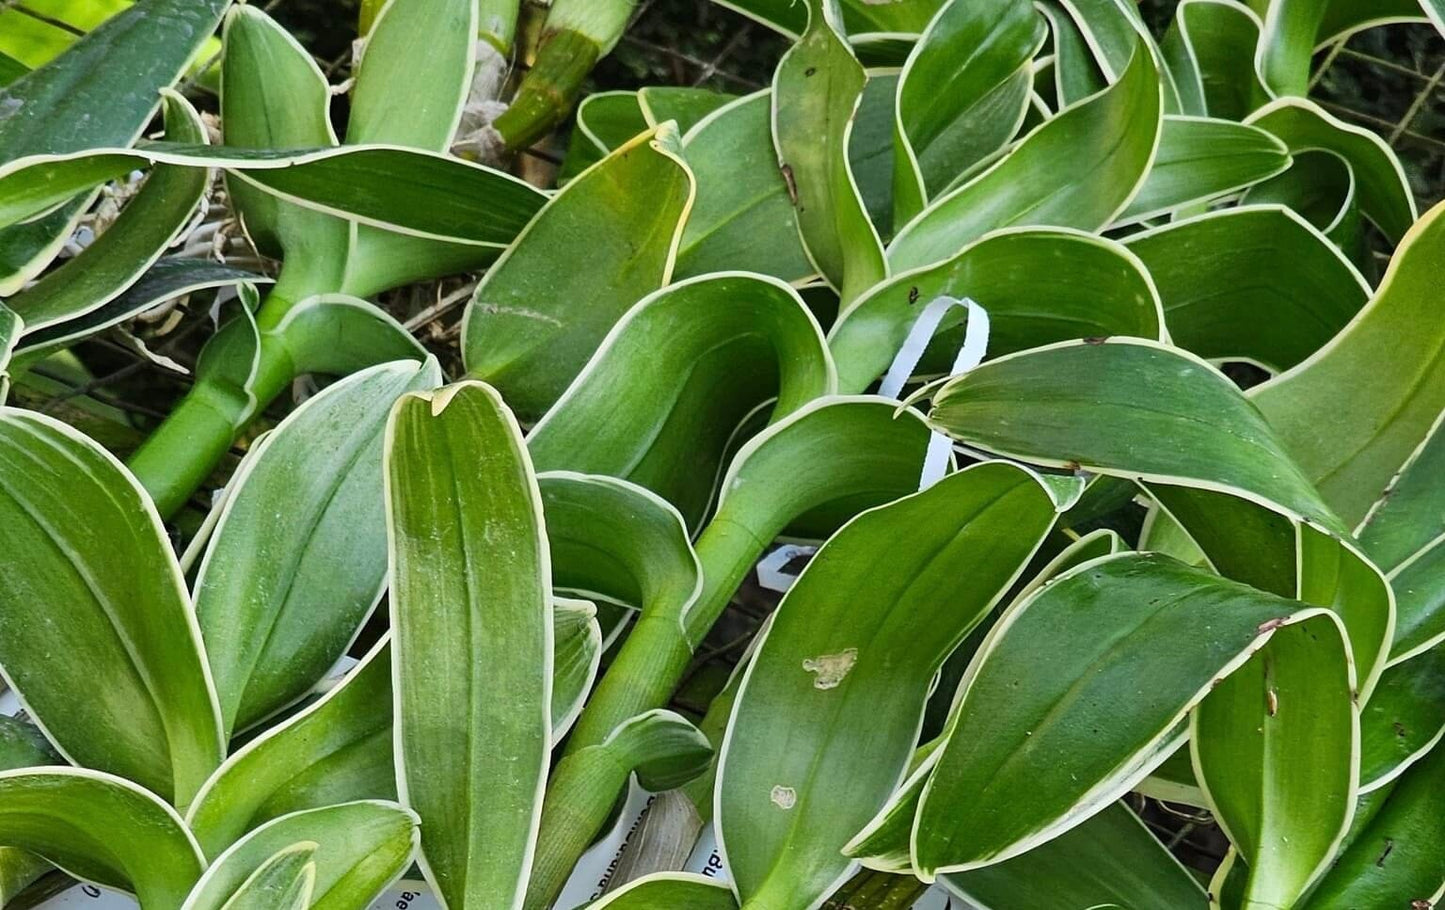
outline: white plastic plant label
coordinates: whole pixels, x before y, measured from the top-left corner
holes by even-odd
[[[418,881],[404,880],[391,888],[381,897],[371,904],[369,910],[440,910],[440,904],[425,883]]]
[[[684,871],[701,875],[722,883],[730,882],[718,845],[714,826],[710,822],[703,830],[685,866]],[[935,884],[913,906],[912,910],[976,910],[969,905],[950,895],[941,885]]]
[[[53,897],[38,905],[38,910],[137,910],[139,905],[132,896],[89,884],[81,884]]]

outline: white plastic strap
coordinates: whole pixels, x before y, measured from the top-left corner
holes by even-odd
[[[940,296],[927,304],[914,322],[879,387],[878,394],[884,397],[898,399],[907,380],[913,373],[947,312],[955,306],[978,306],[970,300],[960,300],[946,296]],[[972,322],[972,309],[968,317]]]
[[[886,397],[898,399],[908,378],[912,375],[948,310],[956,306],[966,307],[967,312],[965,338],[949,374],[955,376],[972,369],[981,363],[986,354],[990,331],[990,321],[986,310],[970,298],[957,299],[941,295],[929,303],[916,319],[880,385],[879,394]],[[942,479],[946,472],[953,446],[950,438],[935,431],[930,438],[918,488],[925,489]]]

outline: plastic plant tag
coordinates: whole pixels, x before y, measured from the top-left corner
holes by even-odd
[[[964,339],[948,377],[957,376],[979,365],[985,357],[990,333],[990,324],[987,311],[969,297],[958,299],[940,295],[927,305],[914,323],[880,384],[878,393],[885,397],[898,399],[907,380],[912,375],[947,311],[957,306],[965,307],[968,315]],[[931,434],[918,489],[926,489],[941,479],[947,471],[949,456],[952,450],[952,441],[947,435],[936,432]]]
[[[786,592],[797,579],[797,573],[786,571],[789,565],[800,558],[809,557],[818,550],[816,546],[785,544],[774,550],[757,563],[756,570],[759,585],[765,589],[781,593]]]

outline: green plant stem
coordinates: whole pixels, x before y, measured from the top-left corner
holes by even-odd
[[[542,39],[535,64],[523,80],[508,109],[495,120],[493,125],[508,150],[515,151],[528,147],[546,135],[566,117],[587,76],[602,54],[601,46],[587,36],[571,31],[545,33]]]
[[[926,885],[909,876],[882,872],[865,869],[840,888],[823,904],[823,910],[902,910],[913,905],[927,889]],[[744,906],[758,910],[769,905],[757,902],[760,898],[755,896]]]
[[[617,800],[617,792],[626,782],[630,769],[616,768],[621,784],[617,787],[598,786],[596,775],[585,772],[586,762],[579,757],[568,757],[559,762],[551,774],[543,807],[537,847],[523,910],[546,910],[560,893],[576,864],[606,822]]]
[[[522,0],[479,0],[478,17],[479,38],[489,43],[504,57],[510,57],[514,47],[521,4]]]
[[[568,756],[585,747],[601,743],[617,725],[645,711],[666,706],[687,669],[694,652],[732,598],[748,571],[767,545],[748,529],[719,515],[702,533],[695,548],[703,568],[704,586],[700,595],[682,619],[669,615],[650,615],[644,612],[603,677],[570,736],[564,753]]]
[[[251,385],[252,399],[242,400],[222,384],[198,376],[197,381],[154,432],[131,457],[127,466],[152,497],[162,517],[171,517],[212,474],[244,427],[296,378],[295,367],[283,339],[274,330],[295,301],[305,295],[291,293],[279,280],[256,313],[260,342],[258,361]]]
[[[586,747],[599,744],[621,723],[645,711],[666,705],[692,658],[692,649],[684,638],[681,627],[673,616],[648,616],[645,612],[626,640],[617,657],[602,679],[570,736],[564,754],[569,756]]]
[[[563,758],[549,780],[536,859],[526,907],[545,907],[557,894],[578,859],[608,819],[628,774],[624,768],[615,787],[599,787],[595,776],[581,777],[582,763],[574,759],[577,751],[602,743],[619,724],[646,711],[666,706],[689,666],[695,650],[724,609],[765,546],[756,534],[721,515],[699,537],[696,549],[704,571],[704,589],[685,616],[643,614],[599,684],[569,738]]]

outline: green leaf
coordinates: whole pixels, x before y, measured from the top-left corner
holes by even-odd
[[[882,374],[907,336],[923,305],[939,296],[968,297],[987,309],[990,321],[989,350],[994,356],[1071,338],[1123,335],[1159,338],[1163,324],[1158,296],[1147,272],[1131,253],[1113,241],[1066,229],[1012,228],[986,235],[943,262],[898,274],[877,286],[841,312],[829,334],[829,345],[837,365],[841,391],[860,392]],[[956,308],[941,326],[935,349],[924,357],[919,372],[946,372],[962,340],[958,325],[965,311]]]
[[[640,88],[636,95],[639,108],[649,127],[655,127],[670,120],[676,122],[680,133],[686,136],[700,122],[717,110],[737,100],[737,96],[702,88],[656,85]]]
[[[471,87],[479,23],[476,0],[389,0],[367,33],[365,49],[355,70],[346,140],[351,144],[385,143],[443,152],[449,149]]]
[[[643,299],[618,321],[565,393],[529,433],[528,447],[539,470],[569,470],[618,476],[653,490],[677,507],[693,528],[699,524],[713,499],[717,478],[735,433],[744,420],[776,399],[769,416],[773,423],[835,387],[834,369],[818,324],[795,291],[778,280],[745,273],[722,273],[676,283]]]
[[[1159,147],[1153,163],[1138,193],[1119,217],[1122,222],[1142,221],[1171,213],[1182,208],[1206,203],[1283,172],[1290,165],[1290,157],[1283,142],[1264,130],[1224,120],[1201,117],[1168,116],[1164,118]]]
[[[0,228],[0,297],[19,293],[27,283],[47,267],[72,235],[81,218],[93,200],[93,195],[81,194],[73,199],[59,202],[58,207],[47,213],[42,213],[25,222]]]
[[[862,0],[843,0],[843,15],[849,32],[888,32],[917,34],[922,31],[932,16],[946,0],[897,0],[885,7]],[[803,4],[787,0],[713,0],[795,40],[804,30],[808,20]]]
[[[697,541],[697,552],[704,566],[704,592],[684,619],[690,639],[698,643],[766,546],[778,536],[823,540],[860,512],[916,491],[929,433],[917,411],[902,409],[893,400],[866,396],[841,396],[820,398],[748,440],[737,453],[722,480],[715,516]]]
[[[1004,595],[1052,526],[1058,506],[1045,483],[1029,470],[995,461],[965,469],[916,494],[859,516],[830,538],[788,592],[743,679],[719,759],[716,820],[729,867],[742,899],[763,906],[810,906],[825,897],[852,872],[852,864],[839,850],[886,800],[908,768],[932,678],[952,650]],[[826,753],[835,759],[819,764],[816,756]]]
[[[1196,778],[1221,826],[1248,867],[1242,906],[1292,907],[1329,863],[1346,832],[1354,810],[1360,745],[1358,710],[1354,703],[1354,672],[1343,628],[1333,616],[1278,629],[1258,654],[1208,694],[1192,715],[1190,738]]]
[[[421,867],[447,905],[460,908],[478,900],[502,906],[514,905],[530,874],[549,756],[552,647],[550,572],[540,495],[517,423],[492,387],[474,381],[400,399],[392,414],[385,457],[391,571],[390,604],[395,654],[398,788],[403,802],[416,810],[423,823]]]
[[[1378,570],[1342,539],[1346,530],[1287,455],[1267,424],[1224,376],[1183,351],[1122,339],[1095,345],[1056,345],[995,360],[946,385],[936,396],[933,419],[958,438],[985,449],[1042,464],[1076,467],[1140,480],[1185,528],[1221,574],[1288,597],[1298,595],[1307,602],[1331,606],[1349,628],[1362,694],[1368,694],[1382,668],[1393,612],[1391,595]],[[1150,389],[1148,402],[1140,400],[1137,389]],[[1097,434],[1100,425],[1112,426],[1114,434]]]
[[[0,167],[0,227],[17,223],[87,188],[151,163],[221,168],[247,184],[304,207],[405,234],[498,249],[512,242],[548,199],[541,191],[500,171],[441,154],[387,146],[349,146],[313,149],[261,149],[145,142],[132,149],[101,149],[67,155],[27,157]]]
[[[1445,540],[1437,540],[1390,573],[1390,582],[1398,597],[1398,616],[1391,653],[1392,659],[1400,660],[1420,654],[1445,640],[1445,577],[1441,574],[1445,566]]]
[[[849,141],[867,77],[848,44],[837,18],[836,0],[807,0],[808,26],[794,46],[784,56],[774,74],[772,123],[778,160],[795,212],[802,242],[819,271],[846,303],[886,276],[888,270],[878,233],[869,219],[848,157]]]
[[[30,67],[4,53],[0,53],[0,87],[10,84],[30,71]]]
[[[848,136],[847,150],[849,165],[870,221],[882,239],[891,236],[893,229],[893,169],[896,96],[899,76],[894,70],[867,70],[867,79]]]
[[[533,421],[560,397],[610,330],[635,302],[668,283],[693,192],[693,178],[678,150],[676,128],[665,125],[626,144],[568,184],[542,210],[484,277],[468,306],[463,325],[463,352],[470,375],[495,384],[522,418]],[[570,261],[573,267],[558,272],[558,261]]]
[[[291,813],[364,798],[396,798],[392,743],[393,727],[390,639],[378,643],[343,680],[315,702],[236,750],[201,789],[186,819],[206,856],[213,859],[254,827]]]
[[[1445,405],[1445,377],[1439,321],[1434,318],[1435,272],[1445,241],[1445,206],[1428,212],[1402,241],[1374,297],[1342,333],[1309,360],[1249,393],[1307,476],[1342,517],[1352,523],[1360,521],[1431,430]]]
[[[1436,14],[1437,4],[1432,0],[1331,0],[1321,23],[1317,40],[1322,45],[1338,39],[1348,37],[1358,31],[1378,25],[1431,21],[1427,13]]]
[[[121,774],[184,807],[222,757],[223,743],[215,697],[178,564],[152,502],[122,465],[94,442],[57,420],[32,412],[6,408],[0,411],[0,513],[11,561],[0,583],[0,665],[8,682],[62,753],[76,764]]]
[[[1439,812],[1439,794],[1445,785],[1445,750],[1436,748],[1400,778],[1368,824],[1361,830],[1316,887],[1306,905],[1311,910],[1350,910],[1362,907],[1405,907],[1438,901],[1445,889],[1445,857],[1441,845],[1445,838],[1445,815]]]
[[[329,119],[330,92],[327,80],[311,56],[281,25],[255,6],[239,5],[226,17],[221,68],[221,112],[225,143],[233,148],[278,149],[336,146],[336,137]],[[336,288],[343,279],[353,230],[346,222],[276,197],[230,173],[225,184],[248,235],[262,252],[273,257],[286,256],[289,274],[303,274],[313,292]]]
[[[1275,371],[1292,368],[1328,343],[1363,307],[1371,290],[1353,266],[1310,224],[1290,210],[1276,206],[1249,206],[1208,213],[1131,236],[1123,243],[1142,260],[1158,289],[1172,342],[1204,358],[1249,361]]]
[[[344,379],[307,400],[249,453],[234,476],[195,583],[195,607],[228,733],[249,728],[305,695],[345,651],[378,602],[386,584],[386,536],[381,488],[383,431],[392,405],[405,392],[431,390],[443,381],[434,360],[426,364],[406,361],[379,365]]]
[[[230,0],[143,0],[118,13],[37,69],[0,88],[0,165],[28,156],[71,152],[98,147],[131,145],[141,134],[160,101],[159,92],[176,81],[216,27]],[[0,230],[0,247],[7,251],[0,266],[0,294],[14,294],[56,256],[91,198],[87,195],[28,225]],[[31,21],[25,11],[14,10],[16,19]],[[53,201],[60,204],[75,194],[66,193]],[[16,24],[7,17],[6,30],[14,29]]]
[[[660,872],[637,879],[606,895],[588,906],[588,910],[672,910],[685,906],[691,910],[736,910],[738,904],[729,886],[702,875],[676,872]]]
[[[3,405],[8,391],[9,375],[5,370],[10,361],[17,342],[24,328],[23,321],[12,310],[0,303],[0,405]]]
[[[248,283],[259,284],[270,283],[266,277],[211,261],[179,258],[162,258],[122,293],[105,305],[81,317],[63,322],[42,330],[25,333],[16,353],[18,359],[22,354],[28,361],[108,329],[164,302],[199,291]]]
[[[268,334],[279,337],[297,373],[319,373],[343,376],[387,361],[425,361],[428,356],[426,349],[408,330],[386,311],[361,299],[342,294],[321,294],[295,303]]]
[[[940,880],[951,893],[984,907],[1102,907],[1203,909],[1208,903],[1207,895],[1190,874],[1123,803],[1115,803],[1076,827],[1010,860],[973,871],[942,876]]]
[[[393,699],[390,636],[379,641],[345,677],[314,702],[252,739],[232,754],[205,784],[189,812],[188,823],[207,856],[214,857],[254,827],[286,814],[355,800],[376,799],[394,800],[397,796],[393,746]],[[559,740],[589,685],[600,653],[600,635],[587,602],[555,598],[553,616],[555,629],[551,741]]]
[[[894,272],[938,262],[989,231],[1016,225],[1051,225],[1095,231],[1114,221],[1136,194],[1152,164],[1161,131],[1161,94],[1155,65],[1148,51],[1140,47],[1119,81],[1103,91],[1071,107],[1035,129],[999,161],[961,187],[938,198],[895,236],[887,253]]]
[[[1334,151],[1303,151],[1294,156],[1290,167],[1281,174],[1253,186],[1240,198],[1240,205],[1279,204],[1291,208],[1319,230],[1372,281],[1377,275],[1373,251],[1368,248],[1358,202],[1357,188],[1353,168]]]
[[[1117,81],[1128,66],[1140,38],[1145,32],[1139,14],[1122,0],[1061,0],[1060,4],[1069,14],[1080,31],[1106,80],[1111,83]]]
[[[1361,712],[1360,790],[1370,791],[1386,785],[1434,748],[1445,734],[1445,649],[1434,647],[1416,656],[1388,666]]]
[[[1080,446],[1094,448],[1081,462],[1108,461],[1103,471],[1118,470],[1121,459],[1133,465],[1126,473],[1149,480],[1148,487],[1188,530],[1223,574],[1246,579],[1294,597],[1297,545],[1300,601],[1331,606],[1343,619],[1361,662],[1361,692],[1368,693],[1378,673],[1391,618],[1390,595],[1378,572],[1349,547],[1290,516],[1299,512],[1296,504],[1275,515],[1287,486],[1315,501],[1316,515],[1331,515],[1307,486],[1286,481],[1295,468],[1227,381],[1217,380],[1236,404],[1219,402],[1190,420],[1208,420],[1226,428],[1235,456],[1273,454],[1275,493],[1257,485],[1253,495],[1235,479],[1218,470],[1232,459],[1220,452],[1208,465],[1189,464],[1195,454],[1178,421],[1188,411],[1159,405],[1173,396],[1159,372],[1149,369],[1150,405],[1116,407],[1111,391],[1099,391],[1129,372],[1120,359],[1099,386],[1078,389],[1083,395],[1070,417],[1051,426],[1051,451],[1079,452]],[[1221,816],[1253,863],[1247,889],[1288,905],[1326,861],[1349,819],[1356,736],[1351,703],[1355,683],[1328,627],[1309,648],[1287,650],[1272,643],[1251,672],[1230,679],[1199,711],[1209,719],[1200,753],[1211,768]],[[1129,455],[1115,448],[1100,460],[1095,434],[1078,432],[1103,421],[1132,428]],[[1260,714],[1282,691],[1333,700],[1274,718]],[[1261,553],[1285,557],[1276,577],[1259,577]],[[1274,810],[1273,802],[1309,804],[1315,814]],[[1312,778],[1292,770],[1266,776],[1260,769],[1291,769],[1306,765],[1318,775]],[[1009,395],[1041,393],[1031,382],[1009,387]],[[1272,852],[1281,840],[1298,847],[1283,857]],[[1042,411],[1006,432],[1028,431]],[[1270,682],[1256,673],[1267,664],[1277,678]],[[986,430],[985,447],[998,448],[998,440]],[[1260,728],[1278,728],[1270,737],[1255,738]],[[1145,469],[1142,464],[1167,452],[1169,457]],[[1269,750],[1288,753],[1272,760],[1260,753]],[[1189,395],[1200,403],[1206,382]],[[1176,379],[1192,372],[1181,365]],[[1262,540],[1239,534],[1240,527]],[[1201,467],[1213,474],[1205,483]],[[1243,494],[1256,504],[1232,498]],[[1272,697],[1266,684],[1278,686]]]
[[[551,740],[555,743],[566,735],[580,714],[597,675],[603,650],[603,636],[597,618],[597,607],[590,601],[554,597],[553,624],[554,629],[553,674],[551,701]]]
[[[1241,121],[1269,98],[1269,92],[1260,80],[1253,63],[1262,23],[1249,8],[1232,0],[1184,0],[1176,8],[1175,17],[1161,44],[1162,53],[1180,94],[1184,113]]]
[[[46,765],[63,765],[64,761],[35,725],[15,717],[0,715],[0,772]]]
[[[537,476],[546,516],[554,586],[578,595],[613,602],[651,614],[662,614],[678,620],[701,588],[701,569],[680,514],[669,503],[645,488],[618,478],[554,470]]]
[[[928,777],[913,828],[912,857],[919,874],[966,871],[1009,859],[1078,825],[1128,790],[1180,742],[1182,719],[1210,690],[1214,681],[1230,674],[1280,627],[1328,614],[1151,554],[1122,554],[1079,566],[1010,609],[992,630],[965,677],[943,745]]]
[[[524,906],[530,910],[544,910],[549,907],[577,861],[598,833],[595,822],[606,817],[617,793],[621,791],[634,771],[641,786],[651,791],[671,790],[704,771],[712,757],[712,746],[693,724],[671,711],[658,709],[644,712],[618,725],[602,742],[576,750],[562,759],[554,770],[542,811],[539,847]]]
[[[289,814],[273,820],[251,832],[216,858],[197,883],[182,910],[220,910],[232,907],[233,896],[255,884],[257,874],[272,864],[277,854],[307,842],[314,851],[309,858],[315,869],[313,900],[305,905],[320,910],[349,910],[367,905],[400,876],[411,862],[418,840],[419,820],[414,813],[391,802],[359,801]]]
[[[1256,66],[1263,81],[1275,94],[1290,96],[1305,96],[1310,88],[1311,60],[1329,0],[1270,0],[1264,18],[1256,60]]]
[[[125,779],[99,772],[64,767],[0,772],[0,843],[25,849],[39,855],[77,878],[136,894],[145,907],[178,907],[202,871],[204,860],[178,814],[145,789]]]
[[[648,130],[650,125],[641,108],[638,93],[631,91],[608,91],[594,93],[582,99],[577,106],[574,116],[575,121],[565,159],[558,175],[558,186],[564,185],[583,171],[632,138]]]
[[[688,539],[682,516],[664,500],[644,488],[615,478],[552,471],[538,476],[547,523],[554,587],[642,610],[637,623],[666,628],[674,645],[683,648],[682,619],[702,590],[702,569]],[[620,723],[633,715],[628,706],[638,689],[650,681],[625,675],[608,675],[567,741],[567,754],[600,742]],[[671,692],[658,692],[656,698],[665,700]]]
[[[1400,162],[1391,148],[1374,132],[1339,120],[1308,100],[1301,98],[1281,98],[1261,108],[1250,116],[1247,122],[1275,134],[1288,146],[1291,153],[1313,150],[1333,151],[1349,162],[1357,181],[1360,207],[1364,214],[1393,241],[1400,243],[1418,217],[1412,193]]]
[[[902,225],[932,197],[949,188],[957,179],[1004,148],[1014,137],[1025,116],[1033,79],[1033,60],[1048,35],[1044,20],[1026,0],[989,0],[983,3],[945,3],[908,57],[898,84],[894,172],[895,223]]]
[[[1268,424],[1225,376],[1189,354],[1163,345],[1134,339],[1110,339],[1100,343],[1068,342],[1001,357],[947,383],[936,393],[930,421],[963,442],[1040,463],[1108,472],[1118,469],[1150,481],[1166,483],[1184,479],[1258,503],[1273,504],[1343,534],[1345,530],[1288,455]],[[1141,389],[1149,389],[1148,407],[1139,399]],[[1098,426],[1110,426],[1110,433],[1095,433]]]
[[[771,130],[772,91],[764,90],[728,103],[703,119],[684,135],[683,151],[696,177],[696,200],[685,225],[676,263],[676,277],[681,278],[734,269],[757,272],[794,283],[807,279],[817,272],[803,247],[786,181],[778,168]]]
[[[1437,482],[1441,471],[1445,469],[1445,417],[1433,425],[1425,438],[1392,479],[1384,494],[1371,508],[1358,532],[1361,545],[1384,570],[1393,571],[1410,558],[1436,543],[1445,533],[1445,488]]]
[[[1051,67],[1053,79],[1052,98],[1060,111],[1106,88],[1109,83],[1096,61],[1087,40],[1072,16],[1057,0],[1041,0],[1039,8],[1049,23],[1052,37],[1053,59]]]
[[[230,0],[141,0],[99,26],[47,64],[0,89],[0,150],[0,161],[7,162],[33,155],[50,155],[100,147],[129,145],[138,138],[160,102],[159,91],[176,82],[197,50],[211,36]]]
[[[317,870],[313,858],[319,845],[309,841],[303,841],[279,851],[257,868],[232,894],[224,903],[225,910],[304,910],[311,906]]]
[[[111,226],[81,252],[25,290],[7,300],[7,305],[23,317],[30,332],[89,314],[122,294],[157,260],[187,224],[209,185],[208,170],[164,165],[156,168]],[[163,94],[168,138],[177,142],[204,143],[207,136],[199,115],[183,97],[168,90]]]
[[[821,397],[753,437],[740,448],[722,482],[716,515],[697,540],[697,554],[703,566],[704,589],[685,611],[680,627],[666,615],[651,623],[645,617],[626,639],[579,723],[578,737],[586,730],[591,743],[610,729],[607,725],[666,704],[687,671],[692,655],[770,542],[781,534],[807,539],[822,539],[861,511],[916,491],[930,435],[919,414],[890,399],[863,397]]]

